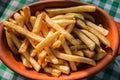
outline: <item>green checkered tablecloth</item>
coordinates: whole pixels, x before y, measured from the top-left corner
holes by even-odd
[[[120,56],[119,56],[115,58],[112,63],[108,65],[108,67],[103,70],[95,75],[89,77],[83,80],[120,80]],[[40,1],[38,0],[0,0],[0,22],[7,18],[8,16],[16,10],[25,5],[33,2]],[[100,7],[109,13],[114,19],[116,21],[120,22],[120,0],[80,0],[91,4],[94,4]],[[26,80],[28,79],[12,71],[7,67],[0,61],[0,80]]]

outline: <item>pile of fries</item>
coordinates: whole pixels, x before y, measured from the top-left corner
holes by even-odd
[[[9,47],[14,54],[15,55],[19,56],[24,66],[29,69],[34,68],[37,72],[41,72],[43,69],[45,73],[49,73],[53,76],[59,76],[63,73],[64,74],[70,74],[70,71],[77,71],[79,66],[85,64],[95,66],[97,61],[103,58],[107,55],[107,53],[101,46],[103,43],[106,47],[110,47],[110,43],[108,39],[105,37],[107,36],[109,32],[107,29],[103,28],[102,24],[96,25],[95,23],[95,19],[89,14],[87,13],[91,13],[96,11],[96,6],[83,5],[82,6],[78,6],[65,8],[47,9],[35,12],[35,15],[31,15],[31,12],[29,7],[27,6],[23,7],[20,11],[14,14],[13,18],[9,18],[8,20],[3,22],[6,36],[6,39]]]

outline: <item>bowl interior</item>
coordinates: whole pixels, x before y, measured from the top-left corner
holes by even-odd
[[[99,23],[103,25],[106,29],[108,29],[110,33],[109,34],[107,37],[110,41],[111,45],[111,47],[113,51],[109,51],[108,55],[105,58],[98,62],[96,66],[94,67],[87,68],[85,69],[81,69],[76,72],[71,72],[71,74],[69,75],[64,75],[64,74],[59,77],[59,79],[71,79],[84,78],[95,73],[99,71],[103,68],[109,63],[111,62],[111,61],[115,56],[117,51],[118,45],[118,34],[116,26],[114,22],[110,16],[105,12],[99,8],[97,6],[97,11],[91,14],[95,19],[97,24],[99,24]],[[36,79],[58,79],[58,78],[46,75],[46,74],[39,72],[41,73],[37,73],[37,72],[33,70],[29,70],[25,68],[23,64],[19,61],[15,59],[8,47],[6,42],[5,38],[4,34],[5,35],[2,23],[0,26],[0,57],[3,62],[10,68],[21,75],[22,75],[29,78]],[[45,9],[46,8],[54,8],[58,7],[56,8],[66,7],[82,5],[89,5],[87,4],[82,2],[68,1],[52,1],[48,2],[39,2],[29,5],[32,13],[32,15],[34,15],[36,11]]]

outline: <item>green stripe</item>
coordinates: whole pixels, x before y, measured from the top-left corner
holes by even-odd
[[[7,2],[8,3],[4,3],[4,2],[0,0],[0,6],[4,7],[3,8],[3,10],[0,10],[0,17],[1,17],[7,6],[11,0],[6,0]]]
[[[104,9],[105,4],[107,0],[101,0],[99,6],[100,7],[103,9]]]
[[[20,3],[25,4],[26,0],[20,0]]]
[[[119,3],[115,2],[114,0],[112,4],[111,3],[112,6],[109,13],[111,16],[115,17],[117,9],[119,5]]]

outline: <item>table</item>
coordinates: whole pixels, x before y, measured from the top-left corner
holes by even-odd
[[[110,64],[104,69],[100,72],[95,75],[89,77],[85,79],[82,80],[120,80],[120,56],[117,57],[113,60],[111,64]],[[23,6],[33,2],[40,1],[38,0],[0,0],[0,22],[1,22],[5,19],[12,13],[16,10]],[[120,1],[118,0],[80,0],[91,4],[94,4],[100,7],[109,13],[114,19],[116,21],[120,22]],[[12,71],[0,61],[0,80],[28,80],[28,79]]]

